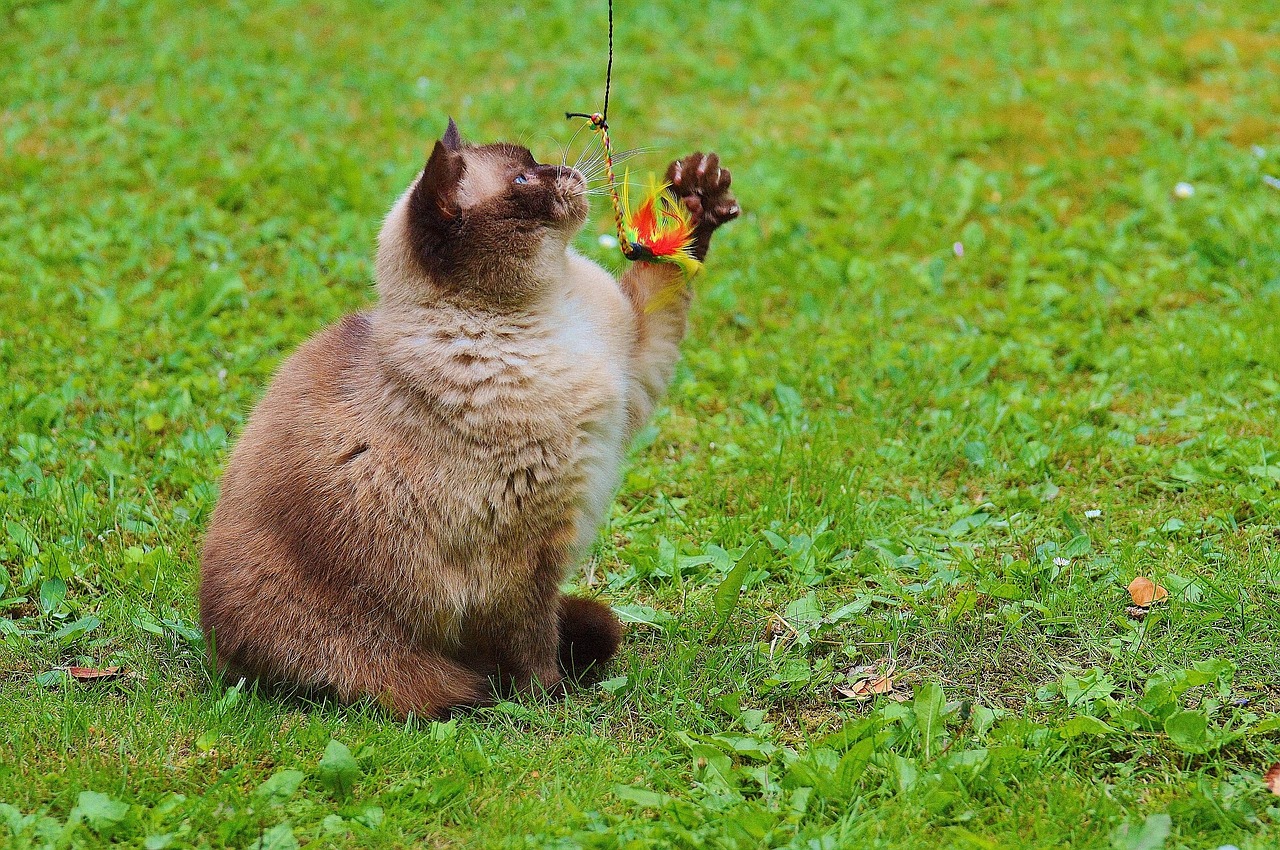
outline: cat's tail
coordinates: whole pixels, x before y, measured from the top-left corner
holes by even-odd
[[[602,667],[616,654],[622,639],[622,626],[617,617],[608,606],[596,600],[571,596],[561,596],[559,610],[560,641],[559,648],[559,664],[568,679],[580,680],[589,673],[598,674]]]

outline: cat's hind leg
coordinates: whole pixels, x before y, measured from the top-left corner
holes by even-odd
[[[596,673],[616,654],[622,639],[622,626],[617,617],[608,606],[596,600],[571,596],[561,596],[559,608],[559,664],[566,677],[577,680],[589,672]]]
[[[275,617],[257,617],[247,614],[235,620],[226,620],[211,628],[219,668],[228,676],[245,676],[269,687],[308,693],[331,694],[345,704],[371,697],[402,719],[411,713],[424,718],[441,717],[453,709],[488,702],[493,696],[487,677],[430,648],[412,643],[405,636],[384,630],[358,616],[291,617],[288,605],[274,606]]]
[[[487,678],[435,652],[420,648],[387,646],[373,648],[357,667],[335,676],[338,694],[343,701],[351,701],[365,696],[372,697],[398,717],[403,718],[411,714],[424,718],[437,718],[445,716],[455,709],[480,705],[492,700],[491,691]]]

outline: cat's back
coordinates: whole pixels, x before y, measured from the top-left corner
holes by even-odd
[[[358,414],[358,395],[368,380],[372,364],[370,319],[366,314],[353,314],[326,329],[301,346],[281,365],[266,392],[255,408],[228,461],[221,483],[221,495],[205,542],[204,570],[215,569],[235,553],[247,553],[267,543],[264,537],[286,538],[291,530],[314,535],[324,524],[316,514],[329,509],[323,503],[332,486],[332,472],[344,455],[358,449],[362,440]]]

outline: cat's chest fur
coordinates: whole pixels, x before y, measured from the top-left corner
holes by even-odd
[[[607,511],[617,486],[625,448],[626,418],[626,353],[619,329],[609,324],[610,316],[602,312],[600,301],[575,293],[564,297],[548,315],[550,345],[569,366],[568,386],[581,393],[579,405],[573,406],[573,448],[566,470],[580,516],[576,547],[580,555],[590,545]]]
[[[572,276],[529,310],[500,316],[445,312],[423,315],[417,328],[397,345],[394,355],[416,379],[421,415],[409,417],[422,450],[415,454],[416,479],[430,481],[427,490],[440,494],[437,517],[424,517],[422,527],[438,538],[432,542],[475,580],[498,578],[506,571],[495,562],[549,543],[572,549],[572,561],[584,554],[596,535],[617,486],[625,449],[629,346],[633,343],[625,300],[613,279],[592,263],[571,260]],[[485,540],[486,552],[475,544]]]

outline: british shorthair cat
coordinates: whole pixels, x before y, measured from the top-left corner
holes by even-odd
[[[398,715],[435,716],[505,694],[555,689],[615,655],[621,626],[606,604],[560,593],[560,584],[589,549],[609,508],[629,442],[667,388],[685,331],[689,292],[678,266],[634,263],[618,279],[568,247],[588,213],[585,179],[574,168],[540,164],[520,145],[463,143],[452,119],[420,175],[390,210],[378,238],[375,271],[378,303],[367,312],[349,316],[307,342],[282,365],[231,454],[203,551],[199,592],[202,624],[221,670],[262,682],[353,700],[373,696]],[[697,258],[702,259],[715,229],[740,213],[716,154],[695,153],[671,164],[666,179],[694,216]]]

